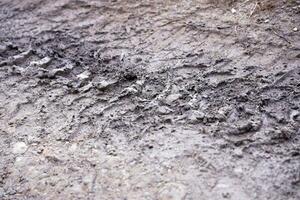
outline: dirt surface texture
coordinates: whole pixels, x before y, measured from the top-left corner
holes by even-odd
[[[236,1],[166,0],[0,0],[0,200],[26,199],[61,200],[71,199],[170,200],[252,200],[256,199],[271,200],[300,200],[300,0],[261,1],[247,0]]]

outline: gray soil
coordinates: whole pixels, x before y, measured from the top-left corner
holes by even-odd
[[[214,200],[228,199],[237,200],[267,199],[278,200],[295,200],[300,198],[300,2],[296,0],[282,0],[259,3],[251,0],[243,0],[228,4],[206,2],[202,0],[179,0],[175,1],[157,0],[138,1],[132,0],[0,0],[0,199],[62,199],[103,199]]]

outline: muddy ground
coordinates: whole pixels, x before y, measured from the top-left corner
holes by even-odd
[[[0,199],[143,199],[248,200],[252,199],[293,200],[300,199],[300,97],[300,4],[299,0],[257,1],[236,1],[231,4],[219,3],[198,0],[174,1],[157,0],[147,1],[111,0],[107,1],[85,0],[0,0],[0,181]]]

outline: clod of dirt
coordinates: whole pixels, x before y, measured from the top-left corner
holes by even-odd
[[[49,57],[45,57],[40,60],[30,62],[30,65],[28,66],[33,67],[44,67],[50,63],[51,62],[51,58]]]
[[[186,118],[189,123],[196,124],[200,122],[204,122],[203,121],[205,117],[205,113],[202,112],[197,110],[191,110],[187,112],[185,118],[186,116]]]
[[[178,93],[174,93],[176,94],[171,94],[167,96],[165,100],[168,105],[170,105],[175,101],[179,99],[182,95]]]
[[[166,106],[160,106],[157,108],[157,112],[162,115],[166,115],[171,113],[172,111],[173,113],[173,110]]]
[[[100,90],[104,90],[113,85],[118,82],[116,81],[110,81],[102,80],[102,81],[95,83],[94,83],[97,89]]]
[[[90,72],[86,70],[86,71],[83,72],[77,75],[77,77],[81,80],[85,80],[89,78],[91,74],[91,72]]]
[[[60,68],[57,68],[49,71],[49,76],[53,77],[60,76],[65,76],[71,72],[74,67],[72,64],[69,63],[64,66]]]
[[[0,67],[5,65],[9,65],[18,64],[23,61],[27,58],[32,54],[32,49],[30,49],[26,51],[17,55],[15,55],[11,57],[10,57],[6,60],[0,62]]]
[[[0,45],[0,54],[4,53],[7,49],[7,46],[5,45]]]

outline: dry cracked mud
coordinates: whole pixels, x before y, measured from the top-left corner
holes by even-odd
[[[141,1],[129,0],[0,0],[0,199],[106,199],[217,200],[221,199],[244,200],[252,199],[293,200],[300,199],[300,83],[300,4],[299,0],[257,1],[233,1],[227,4],[201,0],[145,0]]]

